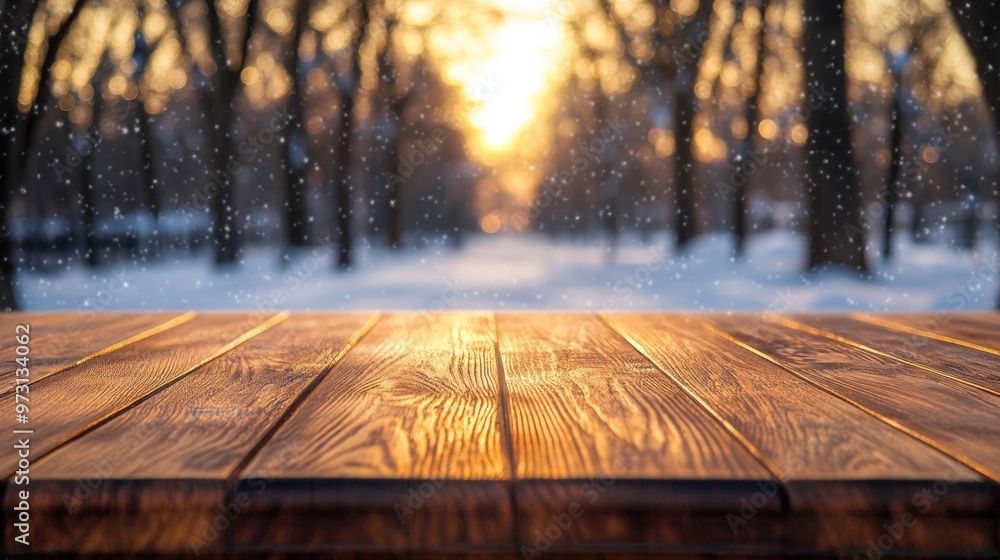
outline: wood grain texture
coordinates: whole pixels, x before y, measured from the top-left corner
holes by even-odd
[[[863,314],[852,314],[852,318],[905,332],[909,334],[946,342],[954,345],[967,347],[989,354],[1000,355],[1000,321],[995,314],[975,313],[960,313],[940,312],[933,314],[881,314],[877,315]]]
[[[439,314],[423,313],[385,316],[314,390],[241,475],[236,491],[257,496],[234,528],[236,550],[251,552],[270,546],[293,552],[335,551],[344,546],[371,552],[441,551],[454,549],[488,551],[511,545],[510,466],[501,445],[499,379],[489,314]]]
[[[984,445],[985,442],[1000,441],[1000,399],[984,392],[855,347],[765,321],[750,324],[738,317],[711,316],[708,321],[754,350],[786,367],[792,372],[859,406],[881,419],[955,458],[994,481],[1000,481],[1000,446]]]
[[[168,313],[134,314],[111,313],[107,314],[46,314],[36,319],[34,315],[25,323],[30,325],[30,356],[31,384],[74,365],[138,340],[155,334],[191,319],[193,314]],[[15,345],[14,324],[9,319],[10,329],[4,328],[0,352],[5,356],[10,355]],[[0,362],[0,377],[12,376],[17,365],[11,359]],[[7,394],[13,392],[13,387],[2,387],[0,394]]]
[[[63,552],[110,553],[125,550],[159,553],[201,553],[224,550],[229,535],[211,526],[219,513],[239,511],[240,503],[229,500],[230,482],[238,469],[308,387],[321,376],[374,321],[373,315],[301,315],[287,320],[253,338],[77,440],[68,443],[38,462],[33,470],[32,487],[49,508],[36,505],[38,552]],[[81,485],[79,479],[96,482]],[[169,439],[154,436],[170,433]]]
[[[62,374],[45,379],[32,386],[30,393],[30,423],[35,432],[31,439],[32,455],[37,459],[98,423],[105,421],[164,385],[176,379],[241,335],[261,324],[261,318],[230,314],[200,315],[189,322],[114,352],[89,361]],[[16,469],[16,457],[12,454],[0,455],[0,471],[8,478]],[[0,396],[0,405],[6,410],[14,410],[14,395]]]
[[[989,482],[965,466],[853,406],[804,381],[720,336],[695,317],[660,315],[608,315],[606,321],[672,377],[698,395],[740,433],[780,477],[781,492],[758,492],[757,499],[779,500],[785,493],[789,503],[786,521],[785,546],[849,550],[878,538],[900,512],[911,506],[910,499],[934,481],[949,477],[962,484],[962,492],[954,488],[933,511],[922,514],[934,520],[918,525],[897,542],[894,550],[950,550],[959,545],[993,552],[993,513]],[[758,522],[739,513],[733,524],[740,531]],[[760,319],[747,315],[739,318],[745,324]]]
[[[782,324],[801,329],[812,329],[844,340],[899,359],[903,362],[976,387],[1000,397],[1000,355],[989,354],[971,348],[917,335],[838,315],[821,314],[817,315],[796,315],[782,319]],[[996,335],[1000,336],[999,328]]]
[[[744,546],[755,531],[774,537],[775,526],[769,522],[781,509],[776,501],[764,505],[759,523],[744,535],[734,535],[725,520],[726,513],[740,509],[739,498],[753,494],[759,482],[770,480],[772,474],[731,434],[692,398],[602,322],[590,315],[502,314],[496,317],[500,352],[510,400],[511,429],[516,471],[520,545],[555,551],[611,550],[628,545],[651,547],[659,551],[685,543],[732,551]],[[582,511],[566,528],[557,522],[565,516],[578,509]],[[685,505],[704,502],[704,508],[681,515]],[[546,537],[547,530],[559,538]]]
[[[70,366],[31,385],[32,548],[13,547],[14,486],[7,480],[3,510],[6,551],[11,556],[105,558],[538,558],[866,558],[874,543],[888,543],[883,558],[1000,558],[1000,397],[991,392],[996,374],[996,317],[965,314],[880,316],[767,316],[403,313],[386,316],[323,314],[206,314],[122,345],[123,322],[142,316],[94,315],[90,327],[70,335]],[[5,315],[0,326],[27,322],[51,333],[32,341],[33,354],[77,316],[73,314]],[[0,466],[12,472],[16,453],[0,454]],[[13,395],[0,395],[0,408],[13,409]],[[902,347],[910,337],[920,339],[920,348]]]

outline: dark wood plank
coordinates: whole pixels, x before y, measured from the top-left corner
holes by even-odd
[[[192,312],[182,314],[170,313],[133,314],[114,313],[94,315],[63,314],[39,317],[33,314],[20,315],[22,323],[30,325],[30,384],[99,356],[109,353],[189,321],[195,316]],[[3,336],[2,351],[4,356],[11,355],[14,341],[13,327]],[[0,376],[13,375],[17,366],[11,359],[0,364]],[[0,396],[14,392],[13,386],[0,389]]]
[[[790,327],[841,340],[852,345],[899,359],[903,363],[926,370],[1000,396],[1000,355],[989,354],[970,348],[941,341],[834,314],[800,315],[776,318],[777,322]]]
[[[897,330],[916,336],[920,336],[974,349],[986,353],[1000,356],[1000,321],[995,314],[975,313],[955,313],[942,312],[934,314],[876,314],[851,314],[855,319]]]
[[[91,360],[62,374],[44,379],[32,386],[29,395],[30,400],[31,454],[35,460],[90,428],[109,419],[161,387],[189,373],[195,368],[227,350],[231,344],[242,342],[242,335],[252,336],[272,325],[273,321],[262,325],[261,317],[233,314],[208,314],[199,316],[184,324],[106,355]],[[17,459],[13,454],[0,455],[0,472],[9,477],[15,471]],[[14,395],[0,396],[0,405],[6,410],[14,411]]]
[[[376,316],[349,314],[327,315],[303,314],[291,318],[258,335],[81,438],[64,445],[34,465],[31,482],[36,533],[33,552],[107,554],[122,552],[196,554],[224,551],[228,534],[212,526],[218,514],[241,511],[241,501],[230,499],[230,481],[257,446],[305,392],[374,324]]]
[[[747,544],[751,535],[773,543],[780,541],[777,522],[781,507],[777,500],[762,506],[758,523],[744,535],[734,535],[726,520],[726,513],[740,511],[740,498],[750,496],[773,476],[736,437],[694,399],[597,318],[591,315],[503,314],[497,317],[499,345],[510,402],[512,448],[516,466],[519,537],[523,552],[604,552],[641,547],[655,552],[702,547],[721,552],[767,552]]]
[[[723,337],[694,316],[658,315],[609,315],[604,319],[674,380],[688,388],[734,427],[779,475],[783,488],[765,487],[746,499],[777,501],[785,491],[789,504],[785,545],[795,548],[833,550],[864,549],[869,541],[876,541],[910,504],[911,498],[936,480],[954,479],[951,491],[930,510],[919,515],[925,521],[908,530],[894,545],[893,552],[975,550],[991,553],[995,550],[993,508],[989,481],[963,465],[842,400],[802,380]],[[752,505],[729,513],[733,528],[740,533],[756,523]],[[747,315],[738,318],[745,324],[760,319]]]
[[[985,443],[1000,441],[1000,399],[990,394],[846,344],[765,321],[750,323],[739,317],[711,316],[708,321],[747,347],[807,380],[860,407],[875,416],[957,459],[994,481],[1000,481],[1000,446]]]
[[[499,380],[489,314],[422,314],[388,315],[326,376],[241,475],[236,491],[257,496],[234,524],[235,547],[239,552],[258,552],[273,546],[290,553],[346,550],[400,553],[421,550],[430,552],[511,550],[510,464],[501,446]]]

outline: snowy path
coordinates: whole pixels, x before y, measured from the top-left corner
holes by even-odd
[[[936,310],[988,310],[994,307],[1000,258],[995,241],[983,242],[975,253],[961,253],[940,245],[903,245],[888,265],[872,259],[876,279],[863,282],[842,271],[803,275],[805,239],[779,230],[754,237],[745,262],[730,259],[730,239],[723,235],[697,239],[688,256],[673,256],[665,236],[645,246],[637,241],[626,243],[610,265],[603,246],[551,241],[534,235],[473,237],[461,250],[433,247],[396,253],[373,249],[360,252],[361,262],[352,273],[333,273],[328,253],[321,249],[298,256],[288,268],[280,267],[276,250],[251,249],[242,267],[226,272],[215,271],[206,252],[192,258],[168,259],[150,265],[116,264],[91,271],[81,267],[59,274],[29,272],[18,277],[25,310],[294,309],[454,309],[681,310],[731,311],[744,310],[860,310],[883,311]]]

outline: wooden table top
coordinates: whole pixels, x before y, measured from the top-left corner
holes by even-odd
[[[10,429],[0,459],[7,480],[3,515],[6,554],[177,555],[198,556],[282,553],[462,555],[482,553],[518,558],[614,553],[626,558],[641,553],[684,555],[891,557],[895,556],[1000,558],[1000,314],[873,315],[512,314],[415,312],[386,314],[298,313],[3,314],[1,411]],[[18,362],[18,325],[29,325],[27,373]],[[22,515],[28,501],[28,538],[17,524]]]

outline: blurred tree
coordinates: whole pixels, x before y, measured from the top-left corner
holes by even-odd
[[[216,176],[223,179],[219,182],[217,192],[211,197],[213,218],[213,237],[216,264],[234,263],[238,260],[240,241],[238,226],[235,221],[234,174],[229,171],[230,162],[234,162],[236,155],[235,141],[230,137],[235,115],[235,98],[240,82],[240,76],[248,61],[249,49],[258,12],[259,0],[247,0],[244,31],[242,40],[235,50],[237,55],[234,60],[227,45],[218,6],[210,0],[205,0],[207,4],[208,40],[216,75],[214,96],[209,97],[211,104],[204,111],[215,121],[211,123],[213,153],[212,166]]]
[[[655,2],[657,16],[651,34],[652,60],[641,60],[633,54],[630,48],[632,41],[612,0],[603,0],[610,19],[617,27],[627,56],[639,69],[656,70],[642,72],[644,79],[652,79],[669,87],[673,93],[672,101],[675,148],[672,153],[674,174],[673,188],[675,241],[678,249],[684,250],[697,233],[696,224],[695,180],[693,128],[697,108],[694,90],[697,76],[710,30],[709,24],[713,9],[713,0],[690,0],[675,3]],[[683,13],[678,13],[673,4],[684,7]],[[671,33],[664,33],[664,29],[671,29]]]
[[[5,136],[0,142],[0,149],[3,155],[0,165],[0,307],[5,311],[17,310],[17,305],[14,288],[14,275],[15,269],[7,217],[12,193],[16,187],[18,162],[22,157],[22,148],[17,142],[17,131],[21,130],[24,118],[18,110],[18,97],[21,87],[28,31],[34,14],[38,8],[39,0],[26,0],[21,2],[5,1],[0,17],[0,70],[9,80],[7,87],[0,89],[0,126]]]
[[[1000,101],[1000,3],[993,0],[985,1],[963,2],[960,6],[955,0],[951,0],[950,5],[951,9],[975,60],[977,73],[983,87],[984,98],[993,120],[993,126],[998,146],[1000,146],[1000,109],[997,105]],[[995,305],[1000,309],[1000,294]],[[998,170],[993,169],[994,177]]]
[[[306,81],[302,66],[301,54],[303,37],[310,26],[310,21],[312,0],[295,0],[295,20],[290,48],[288,65],[291,76],[291,89],[288,94],[286,136],[285,148],[286,154],[285,169],[286,173],[285,220],[285,233],[286,243],[292,247],[303,247],[309,245],[310,241],[305,193],[306,180],[305,167],[307,156],[308,136],[305,129]]]
[[[673,82],[674,94],[674,121],[676,148],[674,152],[675,183],[674,188],[676,242],[678,249],[684,250],[697,233],[696,222],[695,183],[693,127],[697,108],[694,88],[700,62],[704,52],[704,46],[708,39],[710,17],[712,13],[712,1],[700,0],[698,6],[681,35],[681,44],[674,47],[671,58],[674,63],[665,65]]]
[[[757,45],[753,91],[747,100],[745,108],[745,119],[747,130],[736,157],[730,160],[730,177],[743,177],[744,180],[737,185],[733,185],[736,190],[733,197],[733,228],[735,239],[735,253],[738,258],[744,254],[747,234],[747,207],[748,193],[752,176],[749,166],[753,163],[754,140],[759,137],[760,109],[760,100],[762,94],[767,31],[766,15],[769,4],[768,0],[761,0],[757,9],[758,27]],[[736,2],[737,17],[746,17],[743,2]]]
[[[19,97],[25,72],[25,53],[28,46],[28,36],[30,27],[39,5],[37,0],[6,3],[0,16],[0,28],[4,33],[0,68],[10,79],[8,87],[3,89],[3,98],[0,121],[7,136],[4,143],[4,164],[0,164],[0,208],[4,215],[0,232],[0,305],[5,310],[17,309],[13,285],[14,265],[6,217],[7,208],[14,189],[20,184],[23,174],[27,168],[25,164],[28,151],[33,142],[39,120],[49,102],[47,95],[51,81],[51,71],[60,47],[79,15],[86,0],[80,0],[57,26],[56,32],[46,37],[44,55],[39,69],[36,99],[32,100],[30,109],[25,113],[19,111]]]
[[[882,257],[886,262],[891,258],[894,246],[892,241],[895,223],[895,213],[904,162],[903,144],[905,135],[905,126],[912,114],[904,110],[904,99],[906,92],[903,83],[904,72],[917,47],[917,42],[912,42],[904,52],[887,55],[887,62],[893,79],[892,102],[889,117],[890,124],[889,131],[890,162],[884,199],[885,209],[882,244]]]
[[[93,166],[95,165],[94,158],[99,140],[89,145],[81,154],[80,173],[81,177],[80,186],[80,203],[82,232],[84,240],[85,261],[90,267],[101,265],[100,252],[96,227],[96,201],[94,195],[95,187]],[[91,138],[100,138],[102,112],[104,98],[100,71],[94,73],[90,83],[94,92],[91,108]]]
[[[385,210],[387,243],[392,250],[401,247],[403,234],[402,222],[404,195],[401,189],[406,178],[400,174],[403,154],[403,141],[406,136],[406,110],[415,97],[416,88],[414,82],[417,77],[415,72],[410,81],[404,81],[402,71],[397,61],[398,56],[393,51],[393,32],[398,24],[398,18],[391,14],[387,16],[386,31],[386,43],[381,57],[380,74],[388,94],[388,120],[386,144],[387,187],[386,206]]]
[[[865,233],[860,220],[860,187],[853,157],[850,114],[847,97],[847,76],[845,70],[845,31],[844,4],[838,0],[804,0],[806,87],[808,140],[806,154],[806,189],[808,194],[810,230],[809,239],[809,269],[816,269],[831,265],[841,265],[866,274]]]
[[[357,25],[347,52],[350,68],[349,72],[340,72],[334,78],[340,98],[341,117],[338,144],[335,150],[338,170],[340,174],[334,202],[334,228],[339,238],[339,248],[335,266],[341,270],[350,268],[353,261],[353,236],[352,225],[355,184],[352,168],[356,135],[355,126],[356,117],[355,112],[356,98],[364,92],[361,86],[362,68],[362,56],[361,47],[367,40],[373,0],[358,0],[356,8]]]
[[[160,196],[158,187],[153,144],[154,136],[151,129],[152,116],[147,112],[144,100],[138,96],[132,106],[140,153],[140,172],[146,209],[152,219],[153,227],[148,240],[150,252],[147,256],[155,258],[159,252],[158,225],[160,213]],[[142,3],[137,3],[136,7],[138,24],[134,34],[132,59],[135,66],[133,74],[136,83],[141,83],[149,66],[149,58],[152,50],[142,29],[142,22],[145,16],[145,10]],[[96,89],[94,94],[95,99],[101,94],[102,90]]]

